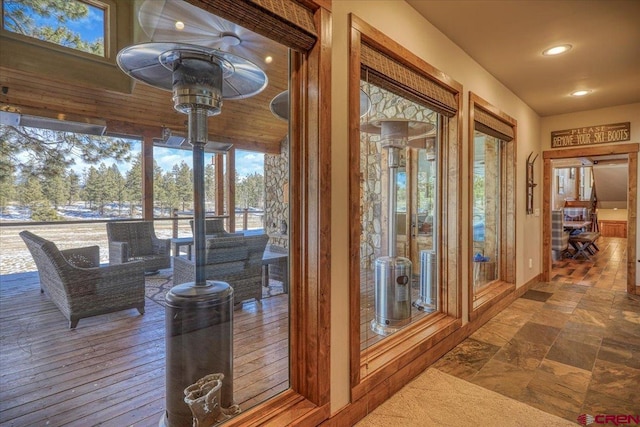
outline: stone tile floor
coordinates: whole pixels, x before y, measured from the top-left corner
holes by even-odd
[[[564,260],[554,263],[551,282],[537,284],[437,362],[432,367],[576,423],[580,414],[640,415],[640,296],[626,294],[626,239],[601,237],[598,241],[600,251],[588,261],[578,260]]]

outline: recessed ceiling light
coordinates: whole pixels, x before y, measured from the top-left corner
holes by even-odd
[[[579,97],[584,96],[592,92],[589,90],[578,90],[571,93],[571,96],[574,96]]]
[[[561,54],[567,52],[573,47],[569,44],[565,44],[563,45],[555,46],[544,50],[542,54],[545,56],[552,56]]]
[[[185,27],[185,26],[184,22],[180,21],[176,21],[175,24],[175,28],[180,31],[184,29]]]
[[[265,63],[269,64],[273,61],[273,57],[272,56],[268,56],[266,57],[265,58]]]

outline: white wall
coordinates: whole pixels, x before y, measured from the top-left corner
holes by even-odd
[[[333,30],[332,35],[332,225],[331,354],[331,410],[333,414],[349,402],[349,335],[348,236],[349,227],[347,214],[348,210],[348,145],[347,100],[345,95],[348,91],[348,41],[349,37],[348,14],[353,13],[464,86],[463,101],[463,195],[462,242],[468,242],[468,227],[464,226],[470,220],[467,207],[469,181],[468,172],[468,92],[472,91],[504,112],[517,120],[517,179],[516,188],[517,206],[516,229],[516,285],[521,286],[541,272],[541,216],[526,215],[525,182],[526,159],[529,153],[540,154],[540,119],[536,113],[403,1],[391,0],[366,1],[362,0],[333,0],[332,7]],[[539,184],[535,191],[534,208],[541,210],[542,155],[535,163],[535,182]],[[468,263],[462,263],[463,319],[466,319]],[[463,246],[463,260],[467,255],[467,246]],[[533,259],[533,268],[528,267],[528,258]]]

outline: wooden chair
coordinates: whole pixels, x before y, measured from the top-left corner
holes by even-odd
[[[110,264],[121,264],[141,259],[144,263],[145,272],[154,272],[160,269],[171,268],[170,243],[170,239],[160,239],[156,237],[152,221],[128,221],[124,222],[107,222],[107,233],[109,245],[109,256]]]
[[[27,231],[22,231],[20,235],[30,252],[36,264],[40,279],[41,293],[46,293],[68,320],[70,329],[75,328],[81,318],[89,317],[134,308],[138,310],[140,314],[144,314],[145,300],[145,290],[144,267],[142,261],[103,267],[99,267],[99,246],[59,250],[54,243]]]

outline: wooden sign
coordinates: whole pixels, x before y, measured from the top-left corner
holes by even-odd
[[[622,141],[626,141],[630,140],[630,122],[610,124],[585,127],[556,131],[551,131],[551,148],[576,146],[615,142]]]

